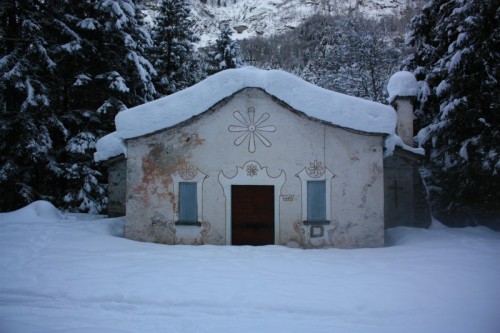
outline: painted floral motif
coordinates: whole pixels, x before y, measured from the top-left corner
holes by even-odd
[[[182,166],[178,169],[179,176],[183,179],[186,180],[190,180],[194,178],[196,176],[197,172],[197,168],[194,167],[188,164],[186,164]]]
[[[325,168],[320,161],[316,160],[314,162],[310,163],[310,165],[308,168],[308,172],[309,176],[314,177],[312,178],[317,178],[323,175],[325,171]]]
[[[239,121],[243,125],[230,125],[228,129],[231,132],[244,132],[234,142],[235,145],[238,146],[242,144],[248,137],[248,151],[252,153],[255,152],[256,148],[255,137],[267,147],[271,147],[271,143],[261,132],[276,132],[276,127],[272,125],[261,125],[271,117],[267,112],[262,115],[255,121],[255,109],[251,107],[247,111],[248,113],[248,117],[243,116],[239,111],[233,113],[234,118]]]
[[[256,165],[254,164],[249,164],[246,169],[247,175],[251,177],[256,176],[258,171],[258,169]]]

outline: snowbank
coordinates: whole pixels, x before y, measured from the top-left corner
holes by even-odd
[[[0,213],[0,223],[6,222],[19,221],[30,221],[34,222],[59,220],[63,218],[63,216],[59,210],[49,202],[40,200],[41,201],[36,201],[18,210],[12,212],[4,213]]]
[[[53,223],[58,219],[34,222],[40,215],[46,217],[55,212],[42,203],[40,213],[25,215],[22,210],[12,213],[9,221],[2,219],[0,227],[0,332],[107,332],[268,332],[431,333],[497,333],[500,326],[500,291],[498,284],[500,273],[500,234],[484,227],[452,229],[434,223],[432,229],[396,228],[387,231],[387,248],[342,250],[337,249],[315,250],[292,249],[279,246],[250,247],[212,246],[170,246],[132,241],[122,238],[124,219],[81,220],[82,215],[65,219],[63,223]]]
[[[416,97],[418,92],[418,84],[416,79],[413,73],[406,71],[400,71],[392,75],[388,82],[387,88],[389,96],[387,100],[390,103],[392,103],[396,97]]]
[[[284,71],[274,70],[263,70],[252,67],[245,67],[237,69],[231,69],[220,72],[191,87],[174,94],[118,113],[115,119],[116,129],[115,138],[127,139],[144,135],[176,125],[206,111],[220,101],[245,88],[259,88],[276,97],[289,105],[293,108],[311,117],[339,126],[360,131],[393,135],[396,127],[396,113],[390,106],[338,93],[318,87]],[[117,152],[122,148],[116,146],[117,142],[108,141],[104,142],[98,142],[96,160],[104,160],[105,152],[111,150]]]

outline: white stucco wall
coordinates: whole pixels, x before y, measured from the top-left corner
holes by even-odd
[[[413,147],[414,145],[414,139],[413,141],[414,133],[413,125],[414,119],[414,114],[413,99],[415,98],[409,97],[398,97],[394,100],[393,104],[397,112],[397,125],[396,132],[406,145]]]
[[[379,135],[365,135],[330,126],[306,118],[287,109],[285,105],[258,89],[246,88],[189,123],[154,134],[128,140],[127,177],[127,204],[126,237],[139,240],[171,244],[230,244],[230,208],[227,191],[231,184],[275,185],[276,244],[306,247],[376,247],[384,245],[383,160],[383,138]],[[329,196],[330,224],[319,227],[303,226],[302,182],[298,174],[330,179]],[[174,183],[181,176],[198,178],[202,184],[202,203],[199,209],[201,226],[176,226],[177,200]],[[255,109],[255,121],[262,120],[256,127],[255,146],[249,143],[250,135],[243,141],[247,126],[242,123],[249,121],[249,108]],[[309,237],[312,227],[316,236],[322,231],[320,237]]]

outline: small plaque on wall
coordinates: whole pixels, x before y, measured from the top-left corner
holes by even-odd
[[[310,229],[310,236],[311,238],[322,237],[324,236],[324,227],[322,226],[311,226]]]
[[[290,202],[294,201],[294,196],[293,194],[290,194],[286,195],[282,195],[283,201],[286,202]]]

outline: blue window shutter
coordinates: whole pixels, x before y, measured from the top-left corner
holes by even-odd
[[[326,181],[307,181],[307,221],[326,221]]]
[[[198,217],[197,208],[197,183],[193,182],[179,182],[179,220],[182,222],[190,222],[194,223],[197,222],[197,215]]]

